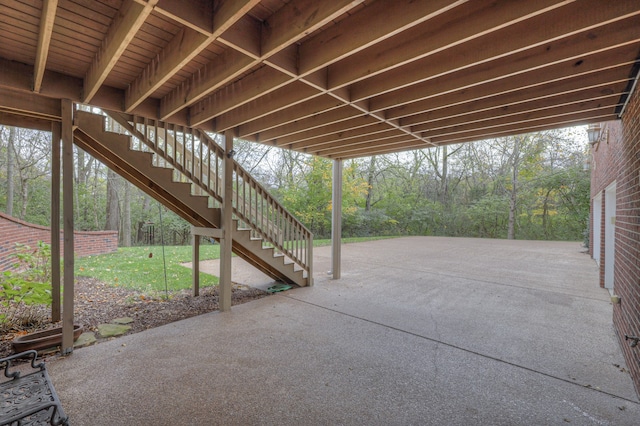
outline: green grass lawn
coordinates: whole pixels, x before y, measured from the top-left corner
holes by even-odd
[[[80,276],[89,276],[110,284],[142,291],[156,292],[165,290],[165,281],[163,255],[163,250],[161,246],[134,247],[119,248],[117,252],[108,254],[84,257],[76,259],[75,266],[76,274]],[[179,264],[191,261],[191,246],[165,246],[166,273],[168,290],[172,291],[190,288],[192,280],[191,269]],[[200,245],[200,260],[219,259],[219,245]],[[203,287],[218,284],[218,278],[209,274],[200,273],[200,286]]]
[[[98,279],[106,283],[148,293],[161,292],[165,291],[165,280],[163,256],[163,250],[161,246],[148,246],[144,247],[133,247],[119,248],[117,252],[108,254],[91,256],[75,259],[75,273],[79,276],[86,276]],[[191,246],[164,246],[166,265],[167,289],[171,291],[187,289],[191,287],[192,279],[192,270],[180,264],[191,261]],[[201,244],[200,249],[200,260],[219,259],[219,245]],[[218,278],[209,274],[200,273],[200,286],[204,287],[218,284]],[[342,243],[348,243],[368,241],[393,237],[360,237],[356,238],[343,238]],[[314,240],[314,247],[326,246],[332,244],[330,239]]]

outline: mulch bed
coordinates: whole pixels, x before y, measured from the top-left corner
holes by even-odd
[[[201,314],[218,310],[218,294],[217,287],[200,288],[200,296],[193,297],[190,290],[185,290],[178,292],[170,292],[168,301],[164,296],[164,292],[150,297],[145,294],[125,288],[111,286],[93,278],[83,277],[76,277],[74,316],[75,323],[83,326],[85,331],[96,331],[99,324],[110,323],[114,318],[129,317],[134,319],[133,323],[129,324],[132,328],[127,334],[134,333]],[[18,332],[6,334],[0,337],[0,357],[4,357],[12,353],[11,340],[18,335],[53,328],[62,324],[48,322],[42,325]],[[249,287],[234,285],[232,295],[232,306],[267,296],[267,292]]]

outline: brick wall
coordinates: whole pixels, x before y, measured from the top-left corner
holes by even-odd
[[[599,276],[600,287],[604,287],[604,275],[606,260],[604,244],[605,238],[605,189],[612,183],[618,180],[620,169],[619,165],[623,163],[623,128],[622,121],[612,121],[603,123],[603,132],[606,136],[602,141],[591,148],[592,153],[591,170],[591,197],[592,201],[591,205],[590,218],[589,252],[595,259],[594,246],[594,231],[593,220],[595,220],[594,207],[593,201],[597,196],[601,200],[602,212],[600,218],[600,250],[599,257],[600,261]]]
[[[620,122],[607,123],[609,144],[602,143],[594,155],[595,160],[592,164],[592,197],[602,191],[615,180],[616,184],[616,211],[614,291],[621,299],[621,303],[613,306],[613,320],[627,364],[637,390],[640,394],[640,345],[633,348],[624,339],[624,335],[640,336],[640,91],[636,89]],[[601,253],[601,277],[606,263],[603,249]],[[601,244],[604,248],[604,234]],[[603,212],[605,207],[603,198]],[[601,228],[604,230],[604,222]]]
[[[32,224],[25,222],[0,212],[0,235],[2,236],[0,240],[0,271],[10,270],[16,259],[12,255],[15,251],[15,243],[19,243],[28,245],[32,247],[36,247],[38,241],[51,242],[50,228]],[[118,245],[118,231],[74,231],[74,237],[75,243],[74,248],[76,256],[83,256],[108,253],[117,251]],[[61,246],[61,251],[63,251],[62,237],[62,232],[60,236]]]

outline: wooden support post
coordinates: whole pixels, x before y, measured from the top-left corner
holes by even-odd
[[[192,232],[192,293],[194,297],[199,296],[199,284],[200,262],[200,236]]]
[[[215,238],[221,240],[223,236],[222,230],[218,229],[201,227],[191,226],[192,244],[192,263],[193,295],[194,297],[199,295],[199,274],[200,268],[199,259],[200,237],[205,236]]]
[[[343,164],[341,159],[335,159],[333,166],[332,201],[332,272],[332,279],[339,279],[341,274],[341,234],[342,218],[341,214],[342,208],[342,180]]]
[[[63,156],[62,160],[63,176],[64,254],[63,304],[62,345],[61,351],[64,356],[73,352],[74,302],[74,238],[73,195],[73,168],[74,164],[73,151],[73,104],[72,100],[64,99],[61,104],[62,118],[62,128]]]
[[[51,185],[51,264],[52,301],[51,314],[52,322],[57,322],[61,320],[61,297],[60,236],[60,184],[61,156],[60,152],[61,126],[61,122],[52,122],[52,159],[51,172],[52,176]]]
[[[220,311],[229,311],[231,307],[231,295],[232,291],[231,278],[232,235],[233,231],[232,227],[233,223],[232,217],[233,167],[233,153],[234,131],[226,131],[224,135],[224,145],[225,155],[223,163],[223,192],[222,215],[222,237],[220,241],[220,260],[219,305]]]

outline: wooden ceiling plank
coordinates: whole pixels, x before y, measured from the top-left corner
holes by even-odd
[[[531,100],[554,95],[601,85],[608,83],[615,83],[628,78],[628,65],[623,64],[612,68],[599,69],[585,73],[576,73],[567,77],[546,80],[546,76],[542,74],[531,75],[531,81],[524,79],[528,75],[516,76],[480,85],[403,106],[386,111],[390,117],[400,118],[400,125],[408,126],[426,122],[431,119],[429,115],[431,111],[456,105],[467,104],[479,100],[473,108],[484,103],[483,99],[489,99],[487,104],[497,106],[511,103],[527,99]]]
[[[155,4],[158,0],[149,0],[146,4],[142,5],[131,0],[126,0],[125,3],[111,25],[104,39],[102,48],[98,52],[88,70],[84,80],[84,85],[83,102],[89,103],[119,59],[147,17],[152,11]]]
[[[324,151],[343,149],[347,146],[357,145],[377,141],[396,139],[397,140],[402,139],[404,140],[415,139],[394,129],[382,131],[377,133],[373,133],[347,139],[336,138],[335,136],[331,138],[327,138],[321,144],[317,144],[296,148],[295,145],[287,146],[287,148],[294,149],[298,151],[302,151],[308,153],[316,153]]]
[[[544,77],[552,78],[552,70],[559,74],[556,78],[577,73],[600,66],[601,58],[613,49],[615,54],[626,53],[626,60],[637,57],[637,44],[640,40],[640,15],[627,20],[595,29],[553,42],[547,45],[532,48],[507,57],[480,64],[416,84],[397,91],[389,92],[371,99],[370,106],[372,111],[385,110],[451,92],[457,91],[487,82],[506,79],[513,76],[521,75],[522,84],[530,84],[530,79],[526,77],[527,73],[537,79]],[[545,72],[538,72],[542,68]]]
[[[420,82],[489,61],[509,56],[519,52],[539,46],[618,21],[622,21],[640,13],[637,6],[630,1],[610,3],[605,0],[584,0],[556,9],[553,14],[538,16],[446,50],[376,76],[351,85],[352,101],[369,98],[416,84]],[[536,32],[530,29],[536,27]]]
[[[363,49],[428,20],[461,4],[466,1],[434,0],[430,1],[392,0],[378,0],[354,14],[323,31],[300,46],[300,74],[310,73]]]
[[[329,88],[333,89],[362,80],[444,50],[548,11],[573,1],[546,0],[533,2],[529,0],[485,0],[466,3],[433,19],[364,50],[347,57],[329,66]]]
[[[42,15],[40,24],[37,48],[34,69],[34,76],[33,89],[35,92],[39,92],[41,87],[49,51],[49,46],[57,9],[58,0],[43,0]]]
[[[206,36],[189,28],[185,28],[177,34],[157,56],[147,65],[145,69],[133,82],[127,89],[125,96],[125,112],[129,112],[139,105],[142,101],[148,97],[211,44],[217,38],[248,12],[260,0],[226,0],[219,6],[213,18],[214,26],[213,31],[210,35]]]

